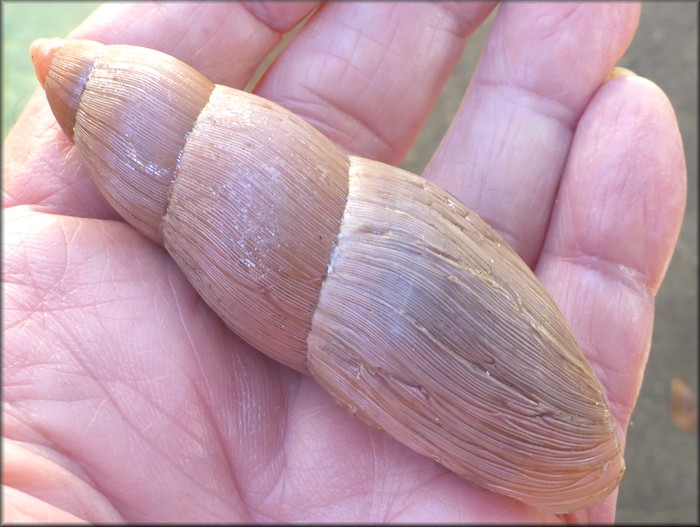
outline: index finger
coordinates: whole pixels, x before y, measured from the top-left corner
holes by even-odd
[[[146,46],[171,54],[191,64],[216,82],[242,88],[259,65],[283,37],[283,33],[290,30],[316,6],[315,2],[285,3],[270,10],[266,3],[241,4],[237,3],[105,4],[70,34],[71,38],[91,39],[106,43],[118,43]],[[72,145],[59,128],[49,108],[43,91],[38,87],[15,126],[8,135],[4,147],[4,207],[27,204],[45,212],[87,217],[116,219],[116,215],[93,184]]]

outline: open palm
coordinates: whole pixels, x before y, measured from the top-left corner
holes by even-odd
[[[60,130],[39,90],[5,142],[4,191],[4,464],[5,520],[28,518],[62,521],[368,521],[513,522],[550,520],[613,521],[616,496],[568,517],[545,516],[521,503],[474,486],[350,416],[310,378],[274,363],[232,334],[195,293],[167,253],[120,220],[91,183],[75,149]],[[606,77],[632,40],[639,16],[638,4],[510,4],[501,6],[463,104],[423,176],[451,192],[493,225],[534,270],[567,318],[605,392],[622,440],[637,397],[651,340],[654,299],[675,245],[685,202],[685,167],[676,118],[664,94],[653,83],[632,75]],[[394,164],[400,162],[437,99],[469,36],[494,7],[470,2],[453,5],[332,3],[317,10],[256,87],[256,92],[299,114],[349,153]],[[315,8],[309,3],[104,5],[72,37],[140,45],[165,51],[194,66],[214,82],[242,88],[281,37]]]

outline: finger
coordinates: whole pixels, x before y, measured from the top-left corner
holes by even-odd
[[[576,124],[590,98],[630,43],[638,22],[640,7],[636,4],[583,3],[538,3],[503,3],[496,17],[480,61],[458,114],[424,175],[457,196],[499,231],[528,264],[534,266],[549,219],[554,198]]]
[[[578,126],[541,257],[536,272],[569,322],[603,388],[619,429],[622,440],[638,395],[650,346],[653,323],[654,298],[668,265],[679,233],[686,198],[686,175],[681,139],[673,109],[662,91],[649,81],[635,76],[614,77],[600,89],[586,110]],[[590,511],[589,522],[608,522],[615,516],[613,497]]]
[[[467,36],[484,20],[493,7],[493,3],[460,3],[451,6],[429,3],[358,3],[332,2],[323,6],[284,50],[257,86],[257,93],[284,106],[308,121],[348,153],[395,164],[401,161],[437,100],[445,82],[463,51]]]
[[[213,82],[238,88],[242,88],[253,75],[257,68],[282,38],[283,34],[291,29],[316,7],[317,2],[295,2],[276,4],[273,8],[267,3],[212,2],[208,3],[175,2],[162,4],[154,3],[105,4],[70,34],[69,38],[76,38],[96,40],[106,44],[131,44],[163,51],[194,67]]]
[[[283,32],[290,29],[313,9],[315,3],[284,3],[272,10],[266,4],[190,3],[159,4],[155,3],[105,4],[72,33],[71,38],[93,39],[106,43],[120,43],[146,46],[172,54],[200,70],[216,82],[241,87],[249,80],[257,67],[280,40]],[[16,125],[9,133],[4,146],[5,159],[4,206],[30,204],[45,212],[103,219],[115,219],[116,215],[94,186],[71,144],[58,127],[41,90],[37,89]]]
[[[85,519],[78,517],[47,502],[39,499],[29,493],[24,492],[9,486],[3,484],[2,489],[2,497],[4,505],[4,509],[2,515],[2,520],[3,524],[30,524],[49,523],[78,525],[88,523]]]
[[[3,471],[3,484],[14,491],[30,497],[41,507],[18,508],[26,513],[33,510],[44,517],[42,523],[48,521],[74,523],[79,518],[101,523],[115,523],[124,521],[110,502],[96,489],[87,484],[62,456],[46,446],[30,442],[12,440],[5,437],[2,443],[4,456]],[[5,430],[15,431],[15,425],[8,412],[3,415]],[[14,504],[19,506],[21,502]]]

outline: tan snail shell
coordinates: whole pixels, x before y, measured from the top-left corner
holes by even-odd
[[[317,130],[278,105],[251,94],[212,83],[190,67],[160,52],[131,46],[106,46],[92,41],[68,41],[35,47],[37,70],[58,123],[76,145],[100,190],[117,211],[138,230],[166,248],[202,297],[233,331],[260,351],[294,369],[309,374],[358,417],[476,484],[550,512],[570,512],[599,501],[617,486],[625,469],[613,420],[599,386],[564,319],[529,268],[486,223],[451,195],[420,177],[382,163],[345,155]]]

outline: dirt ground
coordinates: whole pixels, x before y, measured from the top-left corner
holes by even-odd
[[[698,4],[694,2],[644,2],[639,29],[629,50],[619,64],[655,82],[667,93],[678,117],[685,148],[688,178],[688,202],[679,242],[664,282],[656,300],[656,313],[652,349],[638,403],[628,434],[625,454],[627,470],[620,486],[617,523],[698,523],[698,435],[678,429],[670,420],[669,391],[672,378],[678,377],[691,387],[697,400],[698,378],[698,163],[697,154],[698,132]],[[488,30],[489,24],[479,30],[470,40],[464,57],[445,89],[440,103],[422,131],[402,167],[420,174],[459,105],[467,80],[473,71]]]

